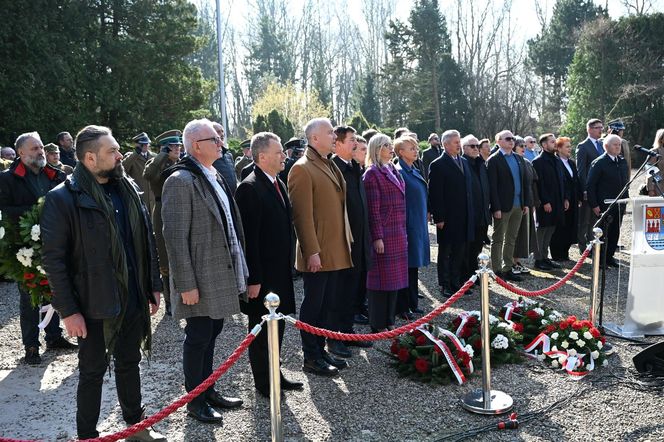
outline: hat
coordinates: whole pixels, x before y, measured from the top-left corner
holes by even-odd
[[[245,149],[249,149],[251,144],[251,140],[249,139],[245,139],[247,140],[242,141],[240,145],[240,148]]]
[[[148,135],[144,132],[141,132],[141,133],[133,137],[132,140],[135,144],[150,144],[151,142]]]
[[[47,153],[59,153],[59,146],[53,143],[49,143],[44,146],[44,151]]]
[[[299,149],[303,150],[303,148],[304,140],[300,138],[294,137],[292,137],[284,145],[285,149]]]
[[[163,133],[156,137],[156,141],[160,146],[164,146],[170,144],[183,144],[182,139],[182,132],[179,130],[170,130]]]
[[[615,131],[625,130],[625,126],[623,122],[622,121],[618,119],[619,120],[614,120],[608,123],[609,128]]]

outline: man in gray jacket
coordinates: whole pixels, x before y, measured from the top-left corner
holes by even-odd
[[[171,175],[165,180],[162,195],[162,212],[163,234],[169,258],[171,297],[174,319],[186,319],[185,338],[183,349],[183,366],[186,390],[191,391],[204,381],[212,372],[215,341],[222,329],[224,318],[240,312],[239,296],[245,293],[248,271],[244,256],[244,238],[240,215],[228,186],[212,165],[222,154],[222,142],[208,119],[190,121],[183,131],[183,141],[188,156],[164,172]],[[211,387],[187,406],[189,415],[202,422],[221,422],[222,416],[211,407],[232,408],[240,406],[242,401],[236,398],[225,398]]]

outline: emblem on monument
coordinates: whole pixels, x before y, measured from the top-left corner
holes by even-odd
[[[659,206],[655,207],[651,206],[645,206],[645,219],[644,232],[647,244],[655,250],[664,250],[664,232],[663,213],[663,207]]]

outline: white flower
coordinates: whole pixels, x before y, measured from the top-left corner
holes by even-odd
[[[558,351],[558,350],[557,346],[553,346],[551,349],[551,351]]]
[[[38,272],[42,273],[40,274],[45,274],[45,271],[39,264],[36,268]]]
[[[546,357],[544,354],[539,354],[541,355],[537,355],[537,360],[540,361],[544,361]]]
[[[578,333],[576,331],[572,331],[571,333],[570,331],[569,338],[571,339],[576,340],[580,337],[578,337]]]
[[[602,342],[600,341],[598,341],[597,344],[598,349],[601,349],[603,346]]]
[[[40,233],[41,233],[39,224],[35,224],[37,225],[33,225],[31,229],[31,239],[34,241],[39,241],[40,237]]]
[[[561,347],[565,349],[567,349],[569,347],[569,343],[565,340],[561,343]]]
[[[559,364],[557,360],[553,360],[551,363],[551,366],[555,368],[558,368],[559,366]]]
[[[0,222],[2,219],[2,213],[0,210]]]
[[[574,349],[570,349],[567,351],[568,355],[568,356],[572,357],[577,355],[577,351]]]
[[[576,344],[580,347],[583,347],[585,345],[585,341],[584,341],[580,339],[578,339]]]
[[[491,347],[492,347],[496,349],[507,349],[509,345],[509,341],[508,340],[505,336],[501,334],[497,334],[493,341],[492,340]]]
[[[35,251],[31,248],[20,248],[16,255],[17,260],[24,266],[27,267],[31,267],[32,265],[32,257]]]
[[[474,350],[471,345],[466,345],[464,348],[464,350],[471,358],[474,357]]]
[[[542,319],[541,322],[542,325],[548,325],[549,323],[549,321],[545,319]]]
[[[599,352],[597,351],[592,351],[591,354],[592,359],[598,359],[599,357]]]
[[[593,338],[592,334],[588,331],[587,331],[583,333],[583,335],[584,339],[588,340],[592,340]]]
[[[539,316],[543,316],[544,314],[544,310],[542,308],[536,307],[538,308],[534,308],[533,311],[535,311]]]
[[[510,324],[500,321],[497,325],[497,327],[502,328],[509,329],[511,328]]]
[[[554,332],[551,336],[551,339],[556,340],[559,338],[559,334],[558,332]]]
[[[5,234],[5,228],[1,226],[0,227],[0,240],[4,238]]]
[[[603,366],[607,366],[608,365],[608,361],[609,360],[605,359],[602,364]]]
[[[567,360],[567,357],[563,355],[559,355],[561,356],[558,356],[558,361],[562,367],[563,364],[564,365]]]
[[[561,319],[562,317],[562,315],[558,312],[554,310],[549,314],[549,318],[551,321],[555,321]]]
[[[489,322],[490,324],[494,324],[494,323],[498,322],[498,318],[492,315],[489,315]]]

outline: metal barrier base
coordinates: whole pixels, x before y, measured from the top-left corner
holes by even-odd
[[[497,415],[509,412],[513,406],[513,399],[506,393],[496,390],[490,390],[490,400],[485,402],[483,391],[482,389],[477,389],[466,394],[461,400],[462,407],[468,411],[479,414],[492,415]]]

